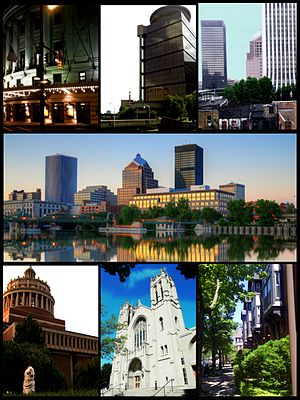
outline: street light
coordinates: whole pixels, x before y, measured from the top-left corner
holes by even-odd
[[[150,121],[150,106],[146,104],[146,105],[143,106],[144,110],[146,108],[148,108],[148,118]]]
[[[110,101],[109,106],[112,105],[113,105],[113,111],[114,109],[113,118],[113,126],[114,128],[116,124],[115,123],[115,104],[111,102]]]

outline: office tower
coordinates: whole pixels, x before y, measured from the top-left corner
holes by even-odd
[[[203,185],[203,148],[195,144],[189,144],[185,145],[175,146],[175,189],[180,189],[187,188],[193,185]]]
[[[90,204],[92,203],[97,204],[103,201],[106,201],[113,205],[117,205],[117,196],[109,189],[108,189],[106,185],[97,185],[93,186],[87,186],[86,188],[79,191],[74,194],[74,204],[77,205]]]
[[[269,77],[272,81],[275,90],[283,86],[291,84],[296,84],[297,58],[297,14],[296,3],[263,3],[262,8],[262,43],[263,65],[263,76]]]
[[[241,200],[245,201],[245,185],[237,183],[231,182],[227,184],[225,184],[219,185],[219,189],[228,192],[233,193],[235,196],[235,200]]]
[[[219,20],[203,20],[201,23],[201,29],[202,73],[202,88],[204,89],[223,88],[227,86],[227,68],[226,45],[226,28],[224,22]]]
[[[118,194],[118,205],[129,205],[129,201],[132,200],[133,196],[136,194],[146,193],[146,189],[154,188],[158,188],[158,181],[154,178],[154,174],[152,170],[147,161],[143,159],[139,153],[138,153],[134,159],[126,166],[122,172],[122,188],[119,188],[117,192]]]
[[[178,95],[183,96],[196,90],[197,80],[196,57],[196,37],[190,24],[191,16],[190,11],[185,7],[178,5],[170,5],[159,8],[151,14],[149,26],[139,25],[137,34],[140,39],[140,100],[147,101],[163,101],[167,95]]]
[[[13,190],[9,195],[9,200],[12,201],[32,200],[41,200],[41,189],[37,188],[35,192],[26,192],[23,190]]]
[[[45,201],[51,201],[65,203],[74,204],[74,194],[77,190],[77,158],[58,154],[50,156],[46,156],[45,191]]]
[[[250,42],[250,50],[247,54],[246,65],[246,78],[249,77],[254,77],[258,79],[259,79],[263,76],[262,73],[262,36],[261,32],[257,32],[252,38]]]

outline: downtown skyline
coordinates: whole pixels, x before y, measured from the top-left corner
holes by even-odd
[[[296,162],[296,135],[281,135],[263,134],[249,135],[241,134],[211,135],[207,134],[173,135],[169,134],[161,135],[86,135],[61,135],[13,135],[5,136],[4,143],[4,199],[8,200],[8,194],[14,190],[32,191],[40,187],[42,191],[42,199],[45,199],[45,157],[52,154],[59,153],[78,158],[78,179],[77,186],[79,190],[89,185],[105,185],[115,193],[122,185],[122,171],[133,159],[138,152],[151,166],[160,186],[167,187],[174,187],[174,149],[176,145],[196,143],[204,149],[204,184],[216,188],[231,181],[244,184],[246,188],[246,201],[256,200],[261,198],[275,201],[296,203],[296,176],[295,172]]]

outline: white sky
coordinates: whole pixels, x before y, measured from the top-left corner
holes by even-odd
[[[36,277],[47,282],[51,289],[51,293],[55,300],[54,311],[54,317],[65,320],[65,324],[66,330],[89,335],[98,336],[98,301],[99,297],[98,284],[98,265],[85,265],[80,264],[67,266],[57,265],[31,265],[36,273]],[[8,282],[12,279],[24,276],[24,272],[30,266],[26,265],[3,265],[3,292],[6,290]]]
[[[101,31],[101,55],[100,62],[101,66],[100,70],[101,78],[101,112],[112,111],[118,111],[121,104],[121,99],[128,99],[129,95],[129,91],[131,91],[131,99],[138,100],[139,96],[139,39],[137,36],[137,26],[142,25],[149,26],[151,13],[164,5],[101,5],[100,23]],[[196,4],[194,5],[183,5],[191,11],[191,24],[196,34]]]

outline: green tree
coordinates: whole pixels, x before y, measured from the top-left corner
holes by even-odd
[[[193,122],[197,120],[197,116],[198,108],[196,92],[195,90],[192,94],[189,94],[185,96],[184,101],[185,99],[185,104],[187,115],[189,120],[193,121]]]
[[[176,95],[172,96],[173,95],[167,95],[163,103],[163,114],[164,116],[176,119],[183,118],[186,112],[186,108],[184,98],[180,96]]]
[[[241,200],[230,200],[227,207],[228,208],[228,212],[227,219],[228,219],[229,225],[242,226],[248,225],[252,223],[253,217],[253,209],[250,203],[245,203],[245,201]]]
[[[164,209],[164,214],[165,216],[170,218],[175,219],[177,218],[179,214],[178,209],[174,201],[170,201],[172,202],[167,203]]]
[[[275,93],[274,91],[272,82],[270,78],[266,77],[263,77],[258,80],[258,81],[260,89],[260,93],[261,97],[260,97],[258,102],[261,103],[271,103],[275,98]]]
[[[205,325],[205,321],[213,313],[222,307],[226,310],[232,309],[234,304],[239,300],[244,300],[247,296],[251,296],[244,287],[243,281],[246,279],[251,279],[255,273],[261,274],[267,268],[262,264],[199,264],[198,302],[198,360],[202,360],[202,355],[204,343]],[[202,388],[202,374],[200,374],[200,388]]]
[[[262,226],[274,226],[275,221],[280,217],[281,213],[279,205],[274,201],[260,199],[256,201],[255,208],[255,212],[258,217],[259,217],[258,224]]]
[[[119,223],[123,225],[127,225],[132,224],[133,221],[141,218],[141,210],[135,205],[132,205],[128,206],[123,206],[120,213],[119,218]]]
[[[106,363],[101,366],[100,383],[100,388],[108,388],[109,386],[111,372],[112,368],[112,364],[108,363]]]
[[[100,333],[101,343],[100,350],[101,358],[108,358],[113,359],[113,353],[122,351],[123,349],[126,337],[122,336],[116,337],[116,332],[124,327],[118,323],[115,315],[112,314],[110,317],[106,317],[107,315],[107,310],[105,305],[101,304],[101,324]]]
[[[83,363],[79,363],[75,366],[74,385],[74,389],[92,389],[100,387],[100,378],[99,357],[94,357],[87,362]]]
[[[253,77],[249,77],[245,80],[243,79],[233,85],[228,87],[224,89],[224,97],[227,98],[229,105],[239,105],[248,104],[265,103],[269,103],[273,101],[275,96],[273,88],[272,82],[269,78],[265,77],[257,79]]]
[[[220,219],[222,218],[222,214],[213,208],[208,207],[204,207],[201,211],[201,217],[204,223],[214,223]]]
[[[15,343],[23,343],[27,342],[28,343],[35,344],[42,347],[45,345],[45,335],[42,329],[36,320],[30,315],[28,315],[28,317],[21,322],[16,325],[16,333],[14,339]]]
[[[132,108],[131,107],[121,106],[119,110],[119,112],[116,116],[117,119],[133,119],[134,117],[134,112]]]

